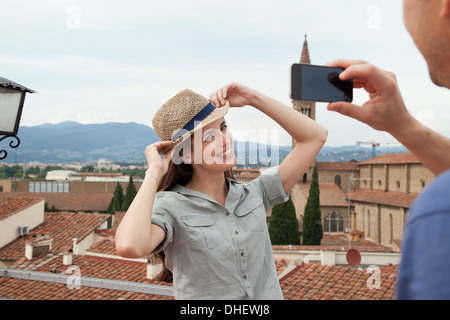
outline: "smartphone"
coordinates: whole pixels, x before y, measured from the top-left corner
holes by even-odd
[[[291,68],[291,99],[324,102],[330,102],[341,101],[352,102],[353,96],[353,79],[343,81],[339,79],[339,75],[344,69],[338,67],[318,66],[319,65],[302,64],[294,63]]]

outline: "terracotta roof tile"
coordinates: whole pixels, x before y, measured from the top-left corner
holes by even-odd
[[[316,162],[315,164],[318,171],[328,170],[339,171],[357,171],[358,169],[359,163],[354,161],[349,161],[351,162]]]
[[[106,212],[113,196],[113,193],[48,193],[45,192],[41,193],[11,193],[22,196],[43,198],[50,209],[54,205],[58,211],[77,211],[100,212]],[[4,193],[7,194],[12,194],[10,193]]]
[[[395,153],[379,155],[379,156],[369,159],[359,163],[360,165],[369,164],[396,164],[417,163],[421,163],[421,161],[417,159],[417,157],[412,154],[413,153],[407,152],[405,153]]]
[[[35,204],[43,200],[43,198],[36,196],[31,196],[20,195],[8,193],[0,193],[0,221]]]
[[[53,238],[52,251],[63,251],[66,246],[72,244],[73,238],[77,238],[79,241],[84,239],[88,234],[92,232],[109,218],[109,214],[77,213],[70,212],[68,213],[57,212],[55,213],[44,213],[44,223],[33,229],[30,232],[27,236],[21,237],[12,242],[0,249],[0,259],[9,260],[16,260],[23,256],[25,251],[25,243],[30,241],[34,234],[40,235],[43,234],[48,235]]]
[[[380,288],[369,289],[367,283],[372,273],[368,273],[366,269],[360,269],[344,266],[323,266],[315,263],[301,264],[281,278],[280,282],[285,300],[317,300],[378,299],[389,300],[394,298],[396,278],[396,266],[380,267]],[[36,299],[57,300],[107,300],[128,299],[139,300],[174,299],[170,297],[98,288],[82,287],[78,290],[69,288],[64,284],[52,283],[3,277],[0,281],[0,297],[10,299],[23,299],[32,300]],[[137,282],[141,283],[146,282],[146,263],[115,259],[86,256],[74,256],[73,265],[80,266],[81,276],[95,278]],[[62,264],[62,253],[46,255],[37,261],[20,260],[15,264],[16,269],[44,272],[57,272],[64,275],[68,267]],[[275,258],[278,275],[284,270],[291,261],[283,258]],[[151,282],[160,285],[172,285],[164,282]]]
[[[280,281],[285,300],[374,300],[378,299],[385,300],[392,300],[395,296],[395,288],[397,273],[396,266],[381,267],[379,270],[380,279],[379,284],[371,281],[377,276],[365,269],[361,269],[345,266],[326,266],[314,263],[308,263],[299,266],[284,277]],[[368,285],[368,282],[373,285],[371,289]]]
[[[349,247],[348,242],[341,245],[295,245],[291,246],[285,245],[277,245],[273,246],[273,250],[288,250],[297,251],[301,250],[306,251],[317,251],[321,250],[328,251],[347,251]],[[354,248],[361,252],[392,252],[392,248],[380,245],[355,245],[352,240],[351,248]]]
[[[320,244],[323,246],[331,245],[338,246],[348,246],[348,238],[346,234],[324,234]],[[390,248],[385,246],[381,245],[378,244],[373,241],[364,239],[360,239],[358,240],[352,240],[351,242],[351,246],[356,248],[357,247],[373,247],[377,246],[385,248]]]
[[[15,299],[34,299],[57,300],[114,300],[119,299],[142,300],[172,300],[173,297],[130,292],[98,288],[82,287],[80,290],[70,289],[64,284],[52,283],[37,281],[6,278],[0,278],[0,295],[2,298]],[[147,264],[139,261],[133,261],[116,258],[108,258],[85,255],[74,255],[72,263],[80,268],[80,275],[84,277],[143,283],[148,282],[146,278],[147,274]],[[10,268],[33,271],[66,274],[68,266],[63,265],[63,253],[50,253],[42,257],[32,260],[27,260],[25,257],[19,260]],[[159,281],[152,281],[152,284],[171,286],[171,284]],[[4,290],[7,286],[8,290]]]
[[[363,270],[350,267],[336,266],[323,266],[312,263],[302,265],[289,272],[286,268],[292,265],[292,261],[288,259],[275,257],[275,263],[278,275],[282,276],[280,281],[285,300],[320,299],[392,299],[395,291],[396,271],[395,267],[381,267],[381,289],[367,289],[367,280],[370,274]],[[63,265],[63,253],[59,252],[73,237],[81,238],[85,229],[91,230],[97,226],[99,221],[86,221],[94,217],[107,219],[108,215],[76,213],[45,213],[45,224],[32,231],[49,234],[54,238],[54,248],[53,252],[33,260],[28,260],[23,257],[23,242],[20,246],[21,257],[11,268],[43,272],[56,272],[64,275],[68,267]],[[0,281],[0,297],[10,299],[24,299],[31,300],[35,299],[58,300],[116,300],[120,299],[149,300],[174,299],[171,297],[137,293],[115,290],[87,287],[79,289],[69,289],[66,284],[62,284],[2,277]],[[150,282],[146,278],[146,263],[113,258],[98,257],[87,255],[80,256],[74,255],[72,264],[80,267],[81,276],[86,277],[143,283]],[[105,239],[93,245],[88,251],[115,255],[114,239]],[[151,281],[151,283],[161,285],[172,285],[164,282]],[[332,238],[327,241],[340,245],[337,240]],[[287,275],[281,275],[286,270]],[[351,245],[357,245],[357,241]]]
[[[26,300],[156,300],[173,300],[173,297],[139,293],[117,290],[89,287],[83,286],[79,289],[71,289],[65,284],[38,281],[22,279],[17,279],[2,277],[0,280],[0,287],[1,297],[5,299]]]
[[[274,260],[275,260],[275,264],[278,276],[279,275],[280,275],[292,261],[283,257],[275,257]]]
[[[95,253],[98,253],[112,255],[117,255],[117,253],[115,247],[115,241],[111,239],[104,239],[100,241],[91,246],[87,251]]]
[[[295,245],[291,246],[285,245],[274,245],[273,248],[275,250],[290,250],[294,251],[303,250],[322,250],[343,251],[347,251],[349,247],[349,243],[345,234],[337,234],[333,235],[325,234],[324,235],[321,241],[321,245],[308,246],[306,245]],[[350,241],[350,247],[357,249],[361,252],[392,252],[392,248],[387,246],[377,244],[373,241],[362,239]]]
[[[358,189],[358,190],[350,192],[350,197],[351,201],[376,203],[406,208],[410,208],[415,199],[419,195],[414,193],[408,194],[401,192],[396,192],[377,190]]]
[[[106,172],[82,172],[79,174],[83,177],[93,176],[94,177],[120,177],[124,175],[122,173]]]

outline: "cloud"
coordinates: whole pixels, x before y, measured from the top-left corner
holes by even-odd
[[[420,110],[415,116],[416,119],[424,125],[440,133],[445,135],[450,136],[450,132],[449,128],[447,124],[448,124],[450,120],[450,116],[448,112],[437,113],[435,109],[430,107],[428,107]]]
[[[226,1],[196,0],[152,1],[136,0],[131,3],[123,0],[31,1],[20,0],[1,4],[0,25],[4,30],[15,30],[2,35],[0,61],[2,76],[30,87],[39,93],[27,96],[21,124],[28,125],[69,120],[85,122],[133,121],[148,124],[159,106],[180,90],[188,87],[206,96],[229,81],[236,81],[257,89],[289,106],[289,69],[291,64],[299,61],[304,36],[307,32],[312,62],[318,65],[337,58],[363,59],[396,73],[406,103],[412,114],[416,114],[430,125],[444,132],[448,121],[449,94],[431,84],[424,62],[402,23],[401,2],[360,0],[326,1],[270,0]],[[354,120],[325,110],[325,106],[317,105],[317,121],[329,129],[328,145],[353,144],[356,139],[393,139]],[[291,139],[277,124],[259,111],[247,107],[241,110],[231,110],[227,118],[230,128],[280,130],[280,145],[290,145]],[[362,89],[355,93],[355,103],[362,104],[366,98]],[[428,113],[430,107],[436,115],[431,119]]]

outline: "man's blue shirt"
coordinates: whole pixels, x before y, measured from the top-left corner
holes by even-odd
[[[400,300],[413,299],[423,300],[428,299],[440,300],[445,299],[450,299],[450,170],[437,177],[416,199],[411,209],[406,225],[403,239],[402,254],[398,277],[396,298]]]

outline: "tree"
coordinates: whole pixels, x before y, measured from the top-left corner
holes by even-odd
[[[269,220],[269,233],[272,244],[279,245],[287,245],[291,244],[293,245],[300,244],[300,233],[298,230],[298,221],[296,217],[295,208],[290,198],[287,202],[280,204],[276,205],[272,208],[272,212],[271,216]]]
[[[108,207],[107,212],[110,214],[116,214],[114,213],[121,210],[124,199],[123,190],[120,184],[118,182],[117,184],[114,193],[114,195]]]
[[[46,201],[44,204],[44,212],[56,212],[58,211],[56,207],[53,204],[50,209],[48,206],[48,204]]]
[[[95,169],[93,165],[86,165],[88,166],[83,166],[81,170],[81,172],[94,172]]]
[[[130,175],[129,182],[126,189],[126,193],[124,198],[123,201],[121,210],[123,211],[127,211],[137,193],[135,185],[134,186],[132,175]]]
[[[323,232],[321,214],[319,192],[318,176],[316,166],[313,170],[312,180],[309,192],[309,196],[305,207],[303,219],[303,238],[302,245],[320,245],[320,242],[323,236]]]

